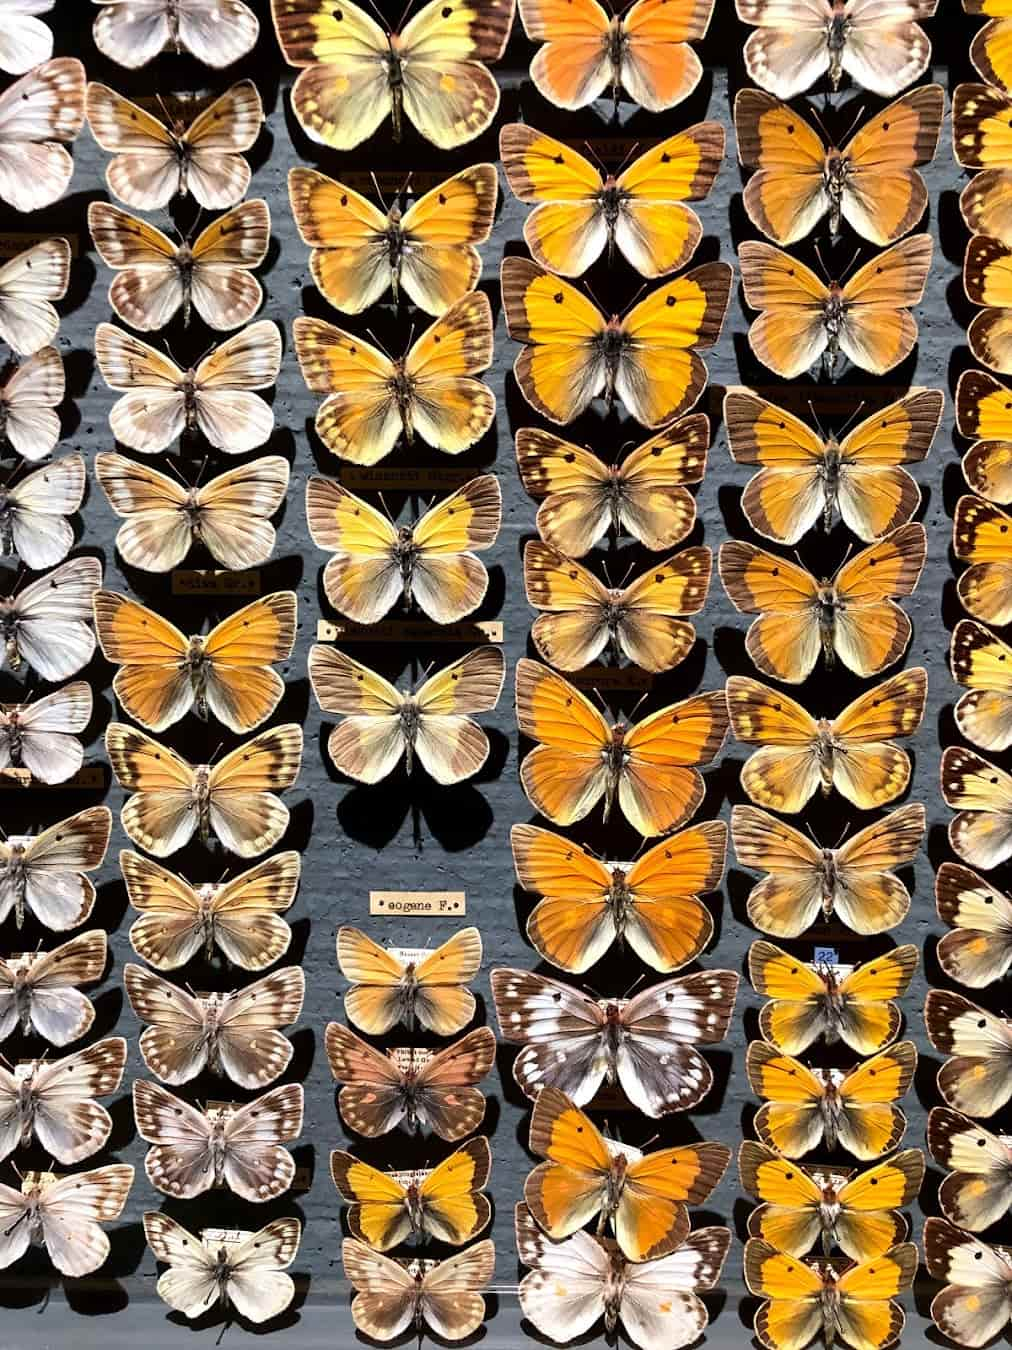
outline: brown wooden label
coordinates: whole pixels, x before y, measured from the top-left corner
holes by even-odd
[[[442,625],[438,625],[426,620],[393,619],[366,626],[340,621],[318,620],[316,636],[321,641],[398,642],[501,644],[503,640],[503,623],[498,621],[483,621]]]
[[[34,779],[27,768],[10,767],[0,770],[0,789],[11,788],[61,790],[91,790],[100,789],[105,786],[105,774],[104,767],[100,765],[85,765],[69,778],[59,783],[50,784]]]
[[[173,570],[171,589],[173,595],[185,596],[202,594],[243,595],[259,596],[263,590],[260,571],[190,570]]]
[[[403,194],[416,198],[436,187],[446,180],[449,175],[443,170],[413,170],[409,176],[402,169],[379,169],[373,170],[352,169],[338,172],[337,177],[341,183],[374,200],[378,192],[387,203]]]
[[[437,917],[451,915],[458,916],[466,913],[466,899],[464,891],[425,892],[417,891],[369,891],[369,912],[371,916],[410,916]]]
[[[40,243],[56,238],[64,238],[69,245],[73,258],[80,255],[80,236],[75,233],[53,230],[45,232],[27,231],[8,231],[0,232],[0,257],[11,258]]]
[[[625,690],[642,691],[650,689],[653,683],[653,674],[634,666],[622,667],[613,667],[597,665],[586,667],[579,671],[567,673],[566,677],[574,686],[584,689],[621,692]]]
[[[342,485],[353,491],[366,490],[386,491],[455,490],[483,471],[472,466],[363,466],[351,464],[342,464],[337,474]]]

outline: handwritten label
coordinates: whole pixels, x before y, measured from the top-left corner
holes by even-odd
[[[209,1119],[215,1120],[225,1118],[231,1115],[236,1109],[237,1103],[219,1100],[208,1100],[205,1105],[205,1113]]]
[[[857,1173],[855,1168],[829,1168],[818,1165],[802,1165],[802,1169],[824,1190],[829,1187],[838,1190]]]
[[[387,1051],[388,1056],[397,1067],[399,1071],[406,1074],[418,1071],[433,1058],[435,1051],[421,1047],[400,1046],[391,1048]]]
[[[427,892],[415,891],[369,891],[369,912],[371,916],[431,916],[462,915],[466,913],[466,900],[464,891]]]
[[[566,677],[574,686],[592,690],[629,691],[639,691],[651,689],[653,682],[653,675],[634,666],[622,667],[599,666],[587,666],[580,671],[567,673]]]
[[[432,953],[429,948],[405,947],[393,947],[388,949],[390,954],[404,965],[416,965]]]
[[[252,1232],[248,1230],[229,1229],[213,1227],[202,1230],[200,1234],[201,1239],[207,1249],[212,1250],[218,1246],[230,1246],[237,1245],[252,1236]]]
[[[21,1192],[26,1195],[36,1191],[45,1191],[59,1180],[59,1175],[50,1171],[28,1170],[22,1175]]]
[[[612,1156],[624,1158],[628,1162],[638,1162],[643,1156],[643,1152],[632,1145],[614,1139],[608,1136],[604,1136],[605,1145]]]
[[[178,570],[171,573],[172,582],[171,586],[172,594],[183,596],[200,594],[245,595],[260,596],[262,588],[260,571],[248,571],[236,572],[225,570]]]
[[[351,490],[408,491],[420,490],[457,489],[481,471],[473,467],[415,466],[376,466],[368,467],[351,464],[342,464],[338,473],[340,483]]]
[[[80,250],[79,234],[51,230],[47,232],[18,231],[14,232],[0,232],[0,257],[11,258],[36,245],[56,237],[65,239],[69,246],[73,257],[78,257]]]
[[[387,620],[367,627],[342,621],[318,620],[316,636],[318,641],[352,641],[375,642],[484,643],[501,644],[503,640],[503,623],[496,621],[436,625],[424,620]]]
[[[9,767],[0,771],[0,789],[9,788],[71,790],[97,790],[105,787],[105,771],[102,765],[85,765],[69,778],[59,783],[50,784],[42,782],[32,777],[30,770],[23,768]]]
[[[830,966],[835,966],[838,961],[838,953],[834,948],[826,947],[815,947],[813,954],[813,961],[815,965]]]
[[[395,1170],[388,1173],[393,1180],[406,1189],[419,1186],[431,1173],[431,1169],[412,1169],[408,1170]]]

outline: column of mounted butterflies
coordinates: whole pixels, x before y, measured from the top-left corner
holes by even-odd
[[[905,466],[927,456],[943,413],[942,392],[914,387],[864,418],[859,398],[828,394],[816,384],[766,397],[744,387],[727,391],[724,413],[731,457],[757,469],[740,502],[746,524],[773,549],[734,539],[722,545],[718,570],[735,608],[755,617],[745,639],[746,656],[770,685],[740,674],[727,681],[732,732],[753,750],[740,778],[751,805],[733,807],[731,830],[739,863],[767,874],[747,897],[747,917],[768,938],[753,943],[747,963],[754,990],[767,999],[745,1061],[750,1087],[763,1102],[738,1157],[741,1186],[759,1204],[748,1219],[745,1284],[761,1301],[755,1316],[756,1336],[770,1350],[834,1339],[860,1350],[894,1344],[903,1332],[903,1310],[895,1300],[912,1286],[919,1259],[904,1211],[918,1196],[926,1166],[921,1149],[899,1149],[907,1124],[898,1103],[911,1084],[918,1058],[897,1006],[918,965],[915,945],[884,946],[910,909],[910,896],[894,870],[912,863],[925,833],[925,810],[919,803],[893,806],[909,787],[911,758],[896,742],[918,731],[924,712],[927,676],[919,667],[880,679],[905,656],[913,626],[897,602],[915,592],[926,556],[926,530],[914,521],[921,491]],[[807,46],[777,6],[737,0],[738,18],[755,27],[744,45],[747,71],[760,87],[740,90],[733,107],[739,159],[748,174],[742,198],[748,218],[771,242],[745,241],[738,247],[745,300],[759,314],[748,331],[752,354],[781,380],[794,381],[812,371],[833,382],[844,361],[876,377],[897,369],[915,348],[918,328],[910,310],[921,301],[933,253],[930,235],[916,232],[929,203],[920,168],[935,156],[943,116],[944,90],[932,83],[901,92],[927,71],[931,46],[916,20],[931,17],[935,0],[914,4],[813,4]],[[820,790],[865,813],[894,808],[831,842],[820,843],[779,817],[802,813]],[[890,104],[865,116],[866,97],[856,105],[860,123],[835,145],[822,126],[853,118],[826,93],[823,112],[791,102],[821,81],[835,93],[845,77]],[[815,716],[782,689],[803,684],[821,666],[837,680],[877,681],[840,710],[820,679]],[[849,235],[878,250],[845,279],[825,251]],[[850,424],[829,435],[779,403],[805,404],[829,406]],[[841,963],[838,946],[883,937],[883,948],[857,966]],[[819,272],[785,250],[811,237]],[[818,560],[815,574],[781,550],[801,544]]]
[[[957,594],[967,615],[954,626],[950,648],[951,676],[966,689],[953,709],[956,729],[975,748],[953,745],[942,752],[942,797],[956,812],[947,834],[959,862],[944,861],[936,874],[935,897],[939,917],[949,928],[936,947],[940,969],[956,984],[988,1002],[987,990],[1000,984],[1012,963],[1012,901],[986,877],[1012,858],[1012,776],[994,760],[1012,747],[1012,685],[1003,670],[1012,650],[993,630],[1012,621],[1007,587],[1012,578],[1011,518],[1002,508],[1012,503],[1012,394],[1006,384],[978,368],[963,372],[956,387],[956,429],[971,442],[961,464],[972,494],[960,497],[955,509],[953,549],[958,562],[969,564],[958,579]],[[1007,1329],[1012,1308],[1012,1249],[981,1237],[1006,1218],[1011,1198],[1004,1185],[1012,1153],[1000,1116],[1012,1096],[1007,1074],[1012,1063],[1012,1035],[1007,1020],[953,989],[931,989],[926,999],[925,1020],[931,1045],[947,1057],[937,1076],[938,1090],[946,1105],[932,1108],[928,1122],[928,1149],[946,1173],[938,1194],[943,1217],[929,1217],[923,1232],[928,1273],[945,1286],[931,1304],[936,1326],[957,1345],[981,1346]],[[999,374],[1012,374],[1009,320],[1012,303],[1012,220],[1008,217],[1012,176],[1012,71],[1008,59],[1012,8],[998,0],[963,0],[967,13],[990,16],[971,41],[970,58],[984,83],[961,83],[953,93],[953,145],[957,163],[974,174],[959,196],[962,217],[971,235],[964,258],[963,279],[967,300],[980,307],[966,333],[972,357]]]

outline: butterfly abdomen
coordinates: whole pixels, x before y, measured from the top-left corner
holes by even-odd
[[[843,197],[846,186],[848,161],[834,146],[827,151],[823,175],[825,189],[830,203],[828,223],[831,236],[835,238],[840,230]]]
[[[19,930],[23,927],[26,904],[27,875],[25,865],[25,850],[24,845],[12,842],[3,880],[5,888],[13,893],[13,897],[16,925]]]
[[[823,505],[823,529],[828,533],[832,525],[834,511],[837,505],[839,489],[841,460],[839,444],[833,437],[825,442],[824,452],[819,461],[817,472],[821,481],[824,500]]]
[[[831,1075],[823,1071],[822,1075],[823,1091],[819,1104],[819,1108],[823,1123],[823,1141],[827,1149],[832,1150],[838,1145],[842,1108],[838,1088]]]
[[[833,739],[831,722],[821,718],[817,724],[818,732],[818,739],[815,744],[816,757],[819,765],[822,796],[829,796],[832,790],[834,777],[834,763],[837,747]]]
[[[834,667],[836,653],[835,640],[837,611],[840,606],[838,593],[833,585],[824,585],[819,588],[817,602],[818,608],[820,640],[827,668]]]
[[[827,26],[826,39],[830,63],[828,72],[834,92],[838,89],[842,74],[842,59],[850,26],[846,10],[845,0],[833,0],[832,17]]]
[[[829,284],[828,295],[824,303],[823,321],[827,337],[827,343],[823,356],[823,367],[828,378],[834,379],[840,353],[840,333],[844,316],[844,302],[842,290],[835,281]]]
[[[195,767],[193,786],[193,806],[197,813],[197,828],[201,842],[206,844],[210,837],[210,765],[200,765]]]

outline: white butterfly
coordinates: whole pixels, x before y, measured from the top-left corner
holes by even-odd
[[[587,1104],[604,1084],[618,1084],[633,1105],[652,1118],[696,1106],[711,1088],[713,1072],[694,1046],[723,1040],[734,1009],[739,977],[731,971],[711,970],[658,983],[629,999],[594,999],[563,983],[523,970],[499,969],[491,973],[492,990],[503,1039],[524,1045],[514,1064],[514,1078],[532,1100],[546,1084],[565,1092],[579,1107]]]
[[[18,1025],[23,1034],[35,1033],[60,1048],[78,1039],[86,1033],[94,1021],[95,1010],[90,1000],[74,986],[97,981],[103,973],[107,957],[107,940],[104,930],[92,930],[74,937],[53,951],[26,953],[0,960],[0,1041],[6,1040]]]
[[[54,1266],[64,1275],[77,1278],[97,1270],[106,1260],[110,1247],[108,1238],[98,1224],[119,1218],[133,1181],[134,1168],[127,1165],[114,1165],[52,1179],[50,1174],[35,1174],[20,1192],[0,1183],[0,1268],[6,1268],[25,1254],[30,1244],[44,1245]]]
[[[6,555],[17,554],[29,569],[38,570],[55,565],[63,560],[74,543],[74,530],[66,518],[78,511],[83,500],[86,482],[86,468],[82,456],[73,454],[36,470],[10,487],[0,487],[0,552]]]
[[[284,1271],[297,1254],[302,1228],[295,1218],[280,1218],[233,1244],[208,1237],[206,1241],[196,1237],[167,1216],[156,1211],[144,1214],[144,1227],[148,1243],[156,1258],[170,1266],[158,1279],[157,1292],[168,1305],[191,1319],[206,1313],[218,1301],[233,1306],[241,1316],[257,1324],[278,1316],[289,1306],[294,1295],[294,1282]]]
[[[82,669],[94,654],[96,639],[90,624],[93,594],[102,584],[102,566],[95,557],[79,557],[71,560],[11,595],[0,597],[0,633],[5,644],[6,661],[17,672],[27,663],[41,678],[53,682],[68,678]]]
[[[35,16],[51,12],[56,0],[2,0],[0,7],[0,69],[11,75],[21,75],[51,58],[53,50],[53,36],[51,30]]]
[[[52,785],[64,782],[75,774],[83,762],[83,747],[78,737],[91,719],[93,704],[91,687],[86,681],[76,681],[40,699],[19,704],[0,704],[0,771],[11,767],[28,769],[36,781]]]
[[[282,1085],[246,1104],[228,1110],[195,1108],[151,1081],[135,1080],[133,1087],[134,1114],[139,1135],[154,1146],[146,1153],[145,1168],[151,1184],[164,1194],[187,1200],[223,1184],[248,1202],[265,1202],[286,1192],[294,1179],[295,1165],[291,1153],[280,1145],[298,1137],[303,1127],[303,1088],[297,1084]]]
[[[538,1228],[525,1204],[515,1210],[517,1253],[521,1262],[533,1268],[518,1285],[522,1313],[540,1333],[561,1344],[585,1336],[602,1317],[609,1338],[620,1321],[630,1341],[644,1350],[672,1350],[694,1344],[708,1325],[708,1313],[697,1293],[712,1290],[722,1272],[730,1242],[730,1230],[720,1226],[693,1231],[678,1250],[657,1260],[635,1263],[627,1261],[614,1243],[582,1230],[559,1242],[551,1240]]]
[[[12,1071],[0,1065],[0,1158],[6,1158],[17,1146],[28,1146],[33,1134],[47,1154],[65,1165],[78,1162],[104,1148],[112,1129],[112,1119],[107,1110],[92,1098],[110,1095],[120,1087],[128,1048],[124,1038],[112,1037],[96,1043],[79,1052],[53,1060],[34,1059]]]
[[[65,931],[86,921],[91,914],[96,894],[94,884],[83,874],[100,866],[105,858],[112,826],[112,814],[106,806],[95,806],[61,821],[33,837],[8,835],[0,844],[0,923],[14,910],[17,928],[22,928],[25,913],[28,909],[42,925],[54,931]]]
[[[30,71],[0,95],[0,198],[21,212],[35,211],[51,204],[62,196],[73,174],[73,160],[63,144],[76,138],[84,125],[86,76],[83,64],[72,57],[47,61]]]
[[[87,114],[93,136],[103,150],[115,154],[106,171],[106,181],[112,194],[129,206],[146,212],[166,206],[173,196],[191,193],[198,205],[207,210],[228,209],[243,199],[252,173],[242,154],[254,145],[264,120],[261,100],[253,83],[247,80],[236,84],[199,113],[188,126],[174,120],[170,126],[106,86],[92,81],[87,89]]]
[[[194,543],[202,543],[217,563],[233,571],[263,565],[274,549],[277,534],[268,519],[283,503],[289,480],[289,463],[279,456],[266,456],[215,477],[201,487],[188,487],[145,465],[105,451],[95,456],[96,475],[114,511],[126,520],[116,536],[116,544],[125,562],[144,571],[164,573],[181,564]]]
[[[51,301],[63,299],[69,282],[71,253],[69,243],[64,238],[53,238],[39,243],[18,254],[0,268],[0,337],[19,355],[31,355],[52,342],[59,328],[59,317]]]
[[[143,913],[130,929],[130,941],[138,955],[160,970],[177,969],[203,950],[205,960],[210,961],[216,943],[231,962],[245,970],[261,970],[274,963],[288,950],[292,931],[279,914],[291,906],[298,886],[301,866],[299,854],[291,850],[271,857],[224,883],[192,885],[139,854],[123,851],[119,860],[131,904]]]
[[[441,1339],[456,1342],[471,1336],[480,1326],[487,1310],[480,1291],[491,1281],[495,1264],[494,1243],[486,1239],[442,1261],[402,1262],[371,1249],[356,1239],[346,1239],[341,1246],[346,1278],[356,1292],[352,1302],[352,1316],[358,1331],[374,1340],[391,1341],[413,1326],[419,1334],[426,1323]]]
[[[196,833],[206,843],[213,831],[227,850],[246,858],[262,854],[279,841],[288,826],[289,811],[274,792],[292,786],[299,773],[303,743],[302,728],[294,723],[266,730],[211,765],[191,765],[170,749],[137,730],[115,721],[107,727],[105,745],[119,783],[134,793],[121,812],[122,825],[134,843],[160,858],[181,849]]]
[[[286,1069],[294,1052],[290,1041],[276,1028],[296,1022],[301,1014],[306,978],[301,967],[291,966],[275,971],[242,990],[202,995],[190,994],[137,965],[127,964],[124,970],[126,989],[136,1016],[151,1024],[140,1037],[140,1049],[146,1065],[161,1081],[175,1086],[189,1081],[206,1069],[249,1089],[258,1089],[276,1080]]]
[[[258,38],[259,22],[248,6],[239,0],[93,0],[102,7],[93,24],[95,43],[101,53],[121,66],[136,69],[148,64],[164,50],[188,53],[204,64],[217,69],[233,64],[252,49]]]
[[[139,339],[105,322],[95,332],[95,355],[102,376],[113,391],[126,391],[113,407],[108,421],[117,441],[144,454],[160,453],[184,432],[199,430],[214,447],[228,454],[243,454],[265,443],[274,428],[274,414],[269,405],[251,391],[268,388],[277,381],[283,348],[277,324],[262,320],[234,335],[188,371]]]
[[[13,370],[0,388],[0,432],[20,456],[29,461],[40,460],[52,452],[60,436],[60,419],[55,410],[65,396],[65,378],[62,360],[54,347],[44,347]]]

